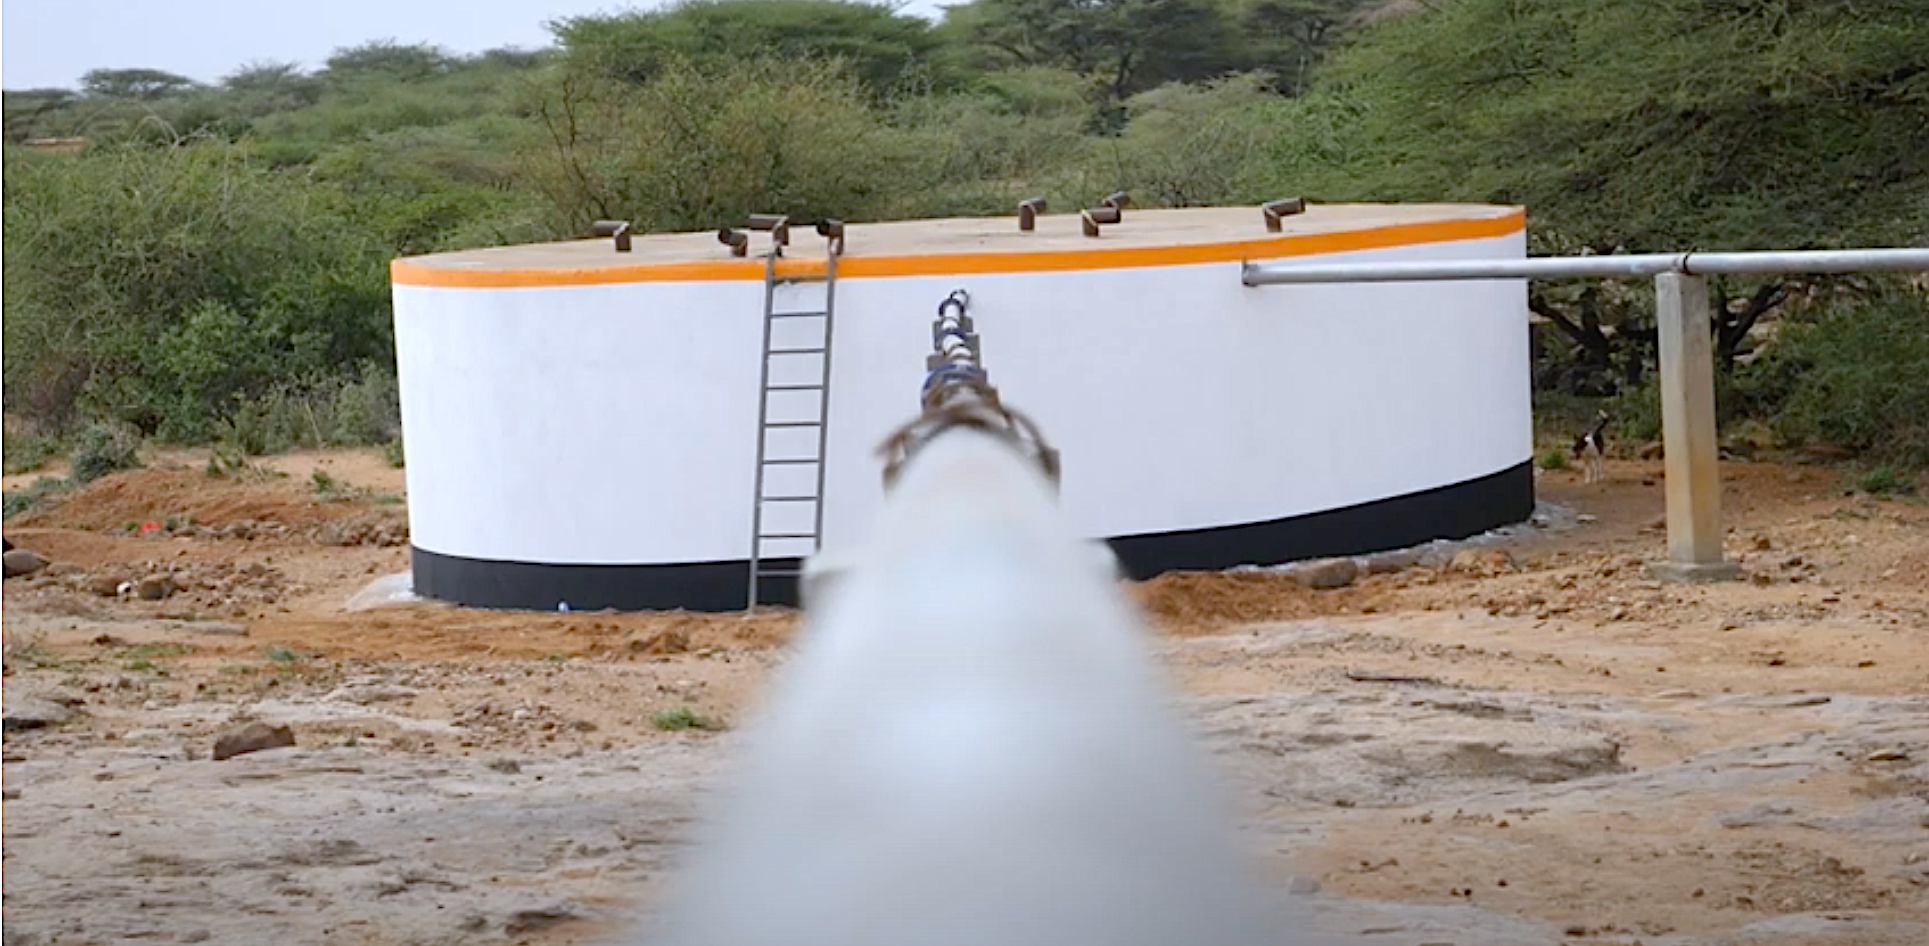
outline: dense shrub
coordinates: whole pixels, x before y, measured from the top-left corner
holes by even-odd
[[[131,424],[142,432],[183,440],[204,439],[231,404],[287,378],[391,357],[385,249],[355,216],[354,207],[338,190],[251,163],[247,149],[214,141],[179,146],[102,148],[75,157],[7,153],[3,214],[10,264],[5,271],[5,397],[45,423],[67,424],[82,416]]]
[[[905,185],[894,160],[904,144],[881,119],[858,82],[836,63],[730,59],[705,68],[672,59],[649,81],[634,85],[587,70],[565,70],[537,109],[548,140],[527,154],[528,179],[552,202],[561,231],[581,233],[593,219],[627,219],[645,230],[694,230],[739,223],[751,212],[787,213],[799,219],[833,216],[859,220],[880,217]]]
[[[1777,431],[1791,440],[1819,442],[1860,453],[1870,458],[1918,468],[1929,467],[1929,293],[1890,285],[1857,302],[1831,307],[1817,321],[1792,325],[1779,337],[1761,369],[1787,377],[1788,393],[1772,423]]]
[[[71,461],[71,480],[77,484],[86,484],[114,472],[139,467],[138,450],[141,442],[138,434],[121,425],[97,424],[86,428],[77,438]]]

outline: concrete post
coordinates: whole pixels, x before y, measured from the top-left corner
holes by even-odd
[[[1666,518],[1668,541],[1668,560],[1650,564],[1650,572],[1660,580],[1691,582],[1732,580],[1739,576],[1739,566],[1724,559],[1720,511],[1721,485],[1719,476],[1709,301],[1705,278],[1674,273],[1656,275],[1662,417],[1664,428]]]

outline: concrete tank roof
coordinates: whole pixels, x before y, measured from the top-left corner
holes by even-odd
[[[1121,223],[1103,226],[1098,238],[1083,236],[1079,213],[1041,214],[1034,231],[1019,231],[1016,217],[932,219],[848,224],[839,277],[1076,270],[1264,259],[1504,235],[1524,228],[1522,208],[1479,204],[1311,204],[1304,213],[1282,218],[1282,233],[1267,232],[1259,207],[1125,210]],[[766,265],[760,256],[770,245],[769,233],[752,232],[749,258],[733,257],[714,232],[633,234],[630,252],[617,252],[608,237],[462,251],[399,259],[392,266],[397,284],[479,288],[654,281],[762,279]],[[794,223],[779,275],[810,275],[823,271],[824,241],[807,222]]]

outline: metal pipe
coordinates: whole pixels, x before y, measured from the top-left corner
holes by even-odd
[[[1101,204],[1100,206],[1082,211],[1081,216],[1082,230],[1085,236],[1095,238],[1100,235],[1100,225],[1120,223],[1122,219],[1122,210],[1118,204]]]
[[[842,255],[845,245],[845,222],[834,218],[825,218],[818,221],[815,225],[817,232],[828,241],[828,254],[833,257]]]
[[[1018,207],[1019,230],[1027,232],[1034,230],[1037,216],[1045,212],[1047,207],[1047,200],[1043,197],[1034,197],[1021,202]]]
[[[631,222],[618,220],[598,220],[591,227],[591,237],[613,237],[614,247],[617,252],[630,252],[632,227]]]
[[[783,214],[753,214],[749,215],[747,226],[750,230],[770,231],[774,244],[779,247],[787,246],[789,242],[789,225],[788,216]]]
[[[1848,250],[1684,253],[1399,262],[1371,262],[1305,265],[1285,264],[1245,264],[1241,281],[1248,286],[1352,282],[1378,282],[1553,278],[1634,278],[1670,273],[1685,275],[1765,274],[1832,274],[1873,271],[1929,271],[1929,248],[1888,248]]]
[[[1283,232],[1282,217],[1304,213],[1307,205],[1304,198],[1295,197],[1271,201],[1261,206],[1263,221],[1268,232]]]

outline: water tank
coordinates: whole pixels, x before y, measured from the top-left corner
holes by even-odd
[[[1012,217],[849,224],[833,261],[829,239],[795,224],[780,257],[768,258],[773,233],[753,231],[744,257],[712,233],[648,234],[400,258],[392,270],[415,591],[429,597],[488,608],[742,609],[755,533],[798,537],[755,540],[766,567],[859,542],[882,495],[877,446],[916,412],[937,303],[965,289],[991,377],[1005,399],[1035,420],[1062,455],[1062,504],[1089,537],[1107,539],[1132,577],[1365,552],[1472,534],[1529,516],[1533,503],[1526,287],[1522,280],[1244,287],[1241,264],[1317,257],[1322,262],[1522,257],[1526,252],[1522,210],[1494,205],[1314,205],[1269,227],[1258,207],[1129,211],[1091,236],[1079,214],[1041,214],[1027,231]],[[765,601],[792,601],[794,581],[763,584]]]

